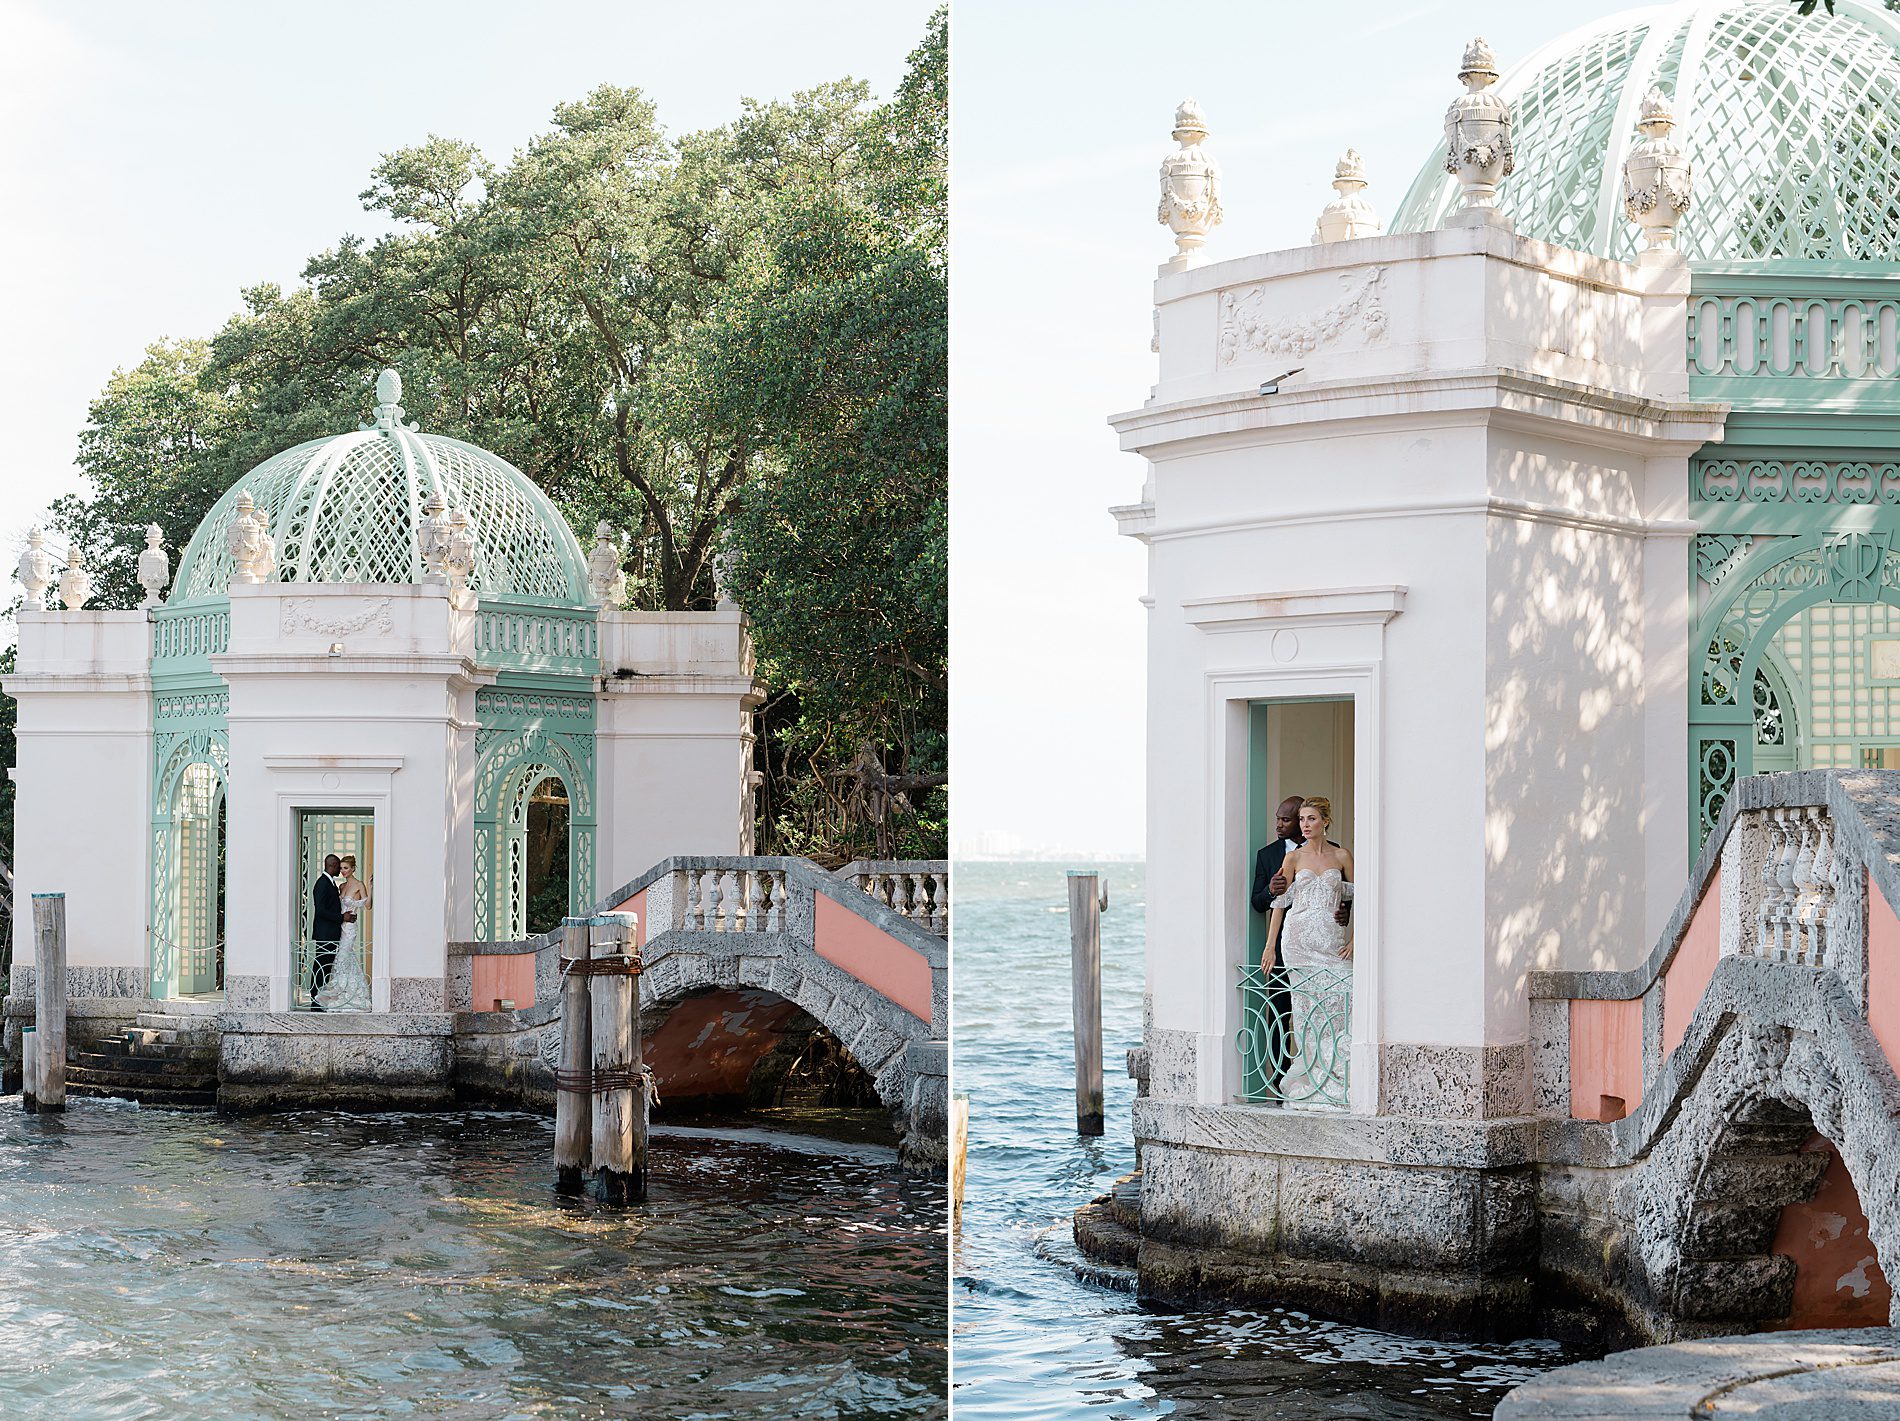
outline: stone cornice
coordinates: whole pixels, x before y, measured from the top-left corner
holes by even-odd
[[[1386,625],[1404,609],[1407,587],[1397,585],[1299,591],[1241,594],[1185,600],[1182,604],[1188,622],[1204,631],[1219,632],[1320,625]]]
[[[1290,384],[1265,397],[1247,390],[1147,406],[1110,417],[1124,450],[1154,459],[1173,458],[1221,445],[1232,447],[1271,442],[1271,432],[1304,433],[1308,427],[1370,420],[1493,421],[1535,427],[1558,427],[1567,439],[1648,453],[1684,456],[1722,437],[1728,404],[1659,401],[1513,369],[1491,367],[1375,380],[1348,379]]]

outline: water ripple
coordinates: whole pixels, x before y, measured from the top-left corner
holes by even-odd
[[[109,1102],[77,1101],[65,1117],[24,1117],[14,1101],[0,1104],[0,1395],[8,1418],[283,1417],[297,1416],[827,1418],[942,1416],[946,1366],[942,1186],[902,1179],[885,1151],[780,1149],[767,1131],[654,1138],[650,1204],[619,1213],[551,1196],[551,1122],[512,1112],[369,1116],[311,1112],[250,1119],[146,1112]]]
[[[1144,1306],[1128,1294],[1082,1282],[1059,1258],[1069,1215],[1134,1165],[1129,1115],[1134,1092],[1121,1064],[1141,1034],[1143,885],[1140,865],[1107,865],[1111,905],[1103,920],[1103,993],[1108,1135],[1095,1141],[1075,1136],[1064,866],[958,863],[955,1024],[957,1087],[971,1095],[970,1148],[963,1221],[954,1252],[954,1400],[959,1421],[1136,1421],[1161,1416],[1211,1421],[1271,1416],[1277,1421],[1444,1421],[1448,1418],[1488,1418],[1503,1392],[1535,1373],[1571,1360],[1550,1342],[1468,1345],[1421,1341],[1318,1320],[1290,1310],[1170,1310]]]

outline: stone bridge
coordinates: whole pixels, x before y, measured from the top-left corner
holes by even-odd
[[[1628,972],[1540,973],[1531,978],[1533,1047],[1543,1123],[1539,1147],[1543,1272],[1600,1308],[1623,1311],[1634,1332],[1662,1341],[1784,1327],[1867,1327],[1900,1322],[1889,1281],[1900,1269],[1900,902],[1900,771],[1812,771],[1748,778],[1733,793],[1670,923],[1643,966]]]
[[[893,1112],[907,1169],[939,1171],[945,1162],[948,1098],[948,873],[945,864],[860,862],[834,875],[798,858],[683,857],[666,860],[601,899],[597,910],[637,913],[645,969],[640,981],[646,1053],[662,1103],[697,1098],[758,1101],[759,1091],[794,1065],[842,1049],[847,1077]],[[457,1080],[474,1094],[549,1100],[559,1043],[558,931],[520,942],[451,944],[448,994],[456,1019]],[[814,1040],[814,1022],[830,1041]]]

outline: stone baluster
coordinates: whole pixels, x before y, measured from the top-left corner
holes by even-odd
[[[1795,855],[1791,872],[1792,897],[1788,906],[1788,959],[1800,963],[1809,960],[1810,943],[1808,933],[1816,892],[1814,874],[1815,838],[1811,809],[1802,808],[1794,811],[1799,835],[1799,847]]]
[[[1774,917],[1776,902],[1776,870],[1782,844],[1782,830],[1772,811],[1764,811],[1753,816],[1761,841],[1760,848],[1761,862],[1759,902],[1756,909],[1755,955],[1765,958],[1773,956],[1774,940]]]
[[[766,925],[765,920],[766,904],[771,890],[771,870],[756,870],[750,876],[750,888],[748,900],[748,928],[754,932],[764,932]]]
[[[683,927],[687,930],[696,930],[700,928],[703,909],[700,894],[699,875],[694,870],[682,870],[675,875],[684,907]]]
[[[1793,919],[1796,894],[1793,881],[1794,867],[1801,845],[1802,837],[1797,827],[1790,823],[1790,811],[1782,809],[1775,811],[1783,829],[1783,844],[1776,868],[1776,958],[1784,961],[1791,960],[1793,953]]]
[[[781,870],[767,870],[764,875],[766,892],[763,930],[768,933],[781,931],[783,922],[783,910],[786,894],[785,877]]]
[[[1816,828],[1816,843],[1811,870],[1814,887],[1813,898],[1808,925],[1808,962],[1817,967],[1833,966],[1833,955],[1829,939],[1835,901],[1834,848],[1831,833],[1831,822],[1824,807],[1813,811]]]
[[[910,886],[910,907],[908,916],[920,925],[927,925],[929,917],[928,898],[926,892],[924,875],[920,873],[911,873],[907,875]]]
[[[707,931],[717,932],[721,930],[723,901],[725,896],[720,874],[716,868],[704,871],[702,882],[702,900],[705,905],[703,928]]]

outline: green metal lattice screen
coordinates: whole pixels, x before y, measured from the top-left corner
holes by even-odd
[[[568,912],[578,915],[592,910],[596,818],[595,700],[591,690],[570,692],[501,684],[477,692],[477,765],[475,791],[474,862],[476,939],[486,941],[515,940],[527,936],[527,804],[534,787],[549,775],[560,780],[568,799]]]
[[[229,764],[228,695],[221,686],[155,696],[151,834],[152,838],[149,944],[149,991],[154,998],[212,991],[219,981],[223,851],[219,823]]]

